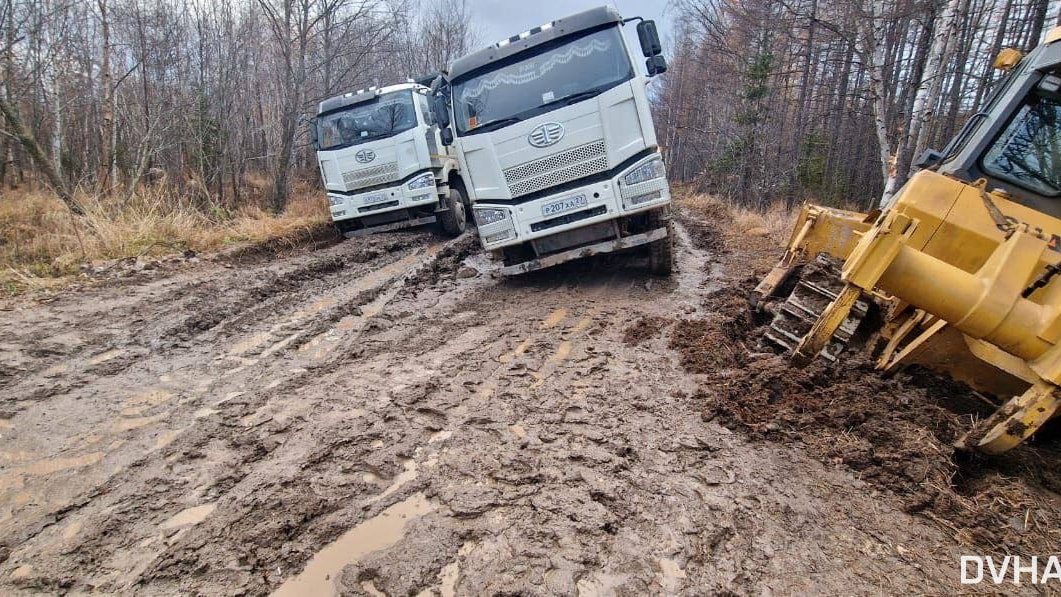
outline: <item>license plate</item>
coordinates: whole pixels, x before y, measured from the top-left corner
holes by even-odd
[[[546,217],[554,216],[562,213],[587,206],[588,202],[585,195],[578,195],[549,203],[542,205],[542,215]]]
[[[368,205],[374,204],[386,201],[388,197],[386,194],[377,194],[373,195],[367,196],[363,198],[363,204]]]

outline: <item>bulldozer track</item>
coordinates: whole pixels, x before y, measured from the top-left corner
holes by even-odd
[[[766,341],[790,354],[808,332],[829,304],[836,298],[843,287],[838,262],[825,255],[819,255],[813,262],[804,267],[792,291],[785,299],[766,308],[775,314],[763,337]],[[820,356],[834,363],[850,342],[869,309],[869,302],[863,298],[857,301],[849,316],[837,330],[832,339],[821,352]]]

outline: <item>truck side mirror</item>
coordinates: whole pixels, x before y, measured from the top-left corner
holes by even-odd
[[[450,146],[454,143],[454,138],[452,130],[447,126],[440,131],[441,141],[444,146]]]
[[[432,113],[436,122],[439,126],[444,128],[449,126],[450,122],[447,99],[444,95],[436,95],[431,97],[431,103],[430,105]]]
[[[661,55],[658,55],[647,58],[646,62],[646,71],[650,77],[666,72],[667,66],[665,58]]]
[[[643,20],[638,24],[636,28],[640,44],[645,57],[652,57],[662,54],[662,49],[660,39],[655,24],[653,20]]]

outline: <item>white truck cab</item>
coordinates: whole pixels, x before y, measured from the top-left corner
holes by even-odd
[[[411,82],[379,88],[371,88],[331,98],[321,102],[310,128],[321,174],[329,199],[332,219],[339,231],[348,238],[365,234],[437,222],[446,234],[457,235],[464,231],[467,219],[466,196],[457,161],[452,151],[441,144],[439,130],[429,106],[427,87]]]
[[[611,7],[599,7],[545,24],[453,61],[434,84],[432,108],[442,127],[442,143],[452,143],[464,175],[483,247],[502,255],[505,274],[523,273],[585,256],[647,246],[653,272],[669,275],[672,265],[672,235],[669,229],[670,192],[646,93],[648,78],[637,69],[638,54],[645,55],[648,77],[667,70],[654,23],[637,18],[625,20]],[[621,29],[631,20],[641,20],[636,29],[641,48],[630,48]]]

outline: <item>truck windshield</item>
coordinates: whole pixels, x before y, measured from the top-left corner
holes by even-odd
[[[326,114],[317,118],[319,150],[335,150],[377,139],[388,137],[415,127],[417,123],[411,91],[401,91],[384,95],[368,102],[354,105],[337,112]]]
[[[515,61],[499,62],[499,66],[485,72],[480,71],[453,84],[453,101],[457,134],[462,135],[488,131],[597,95],[633,78],[634,72],[617,25],[563,41],[557,45],[547,45],[529,50],[526,55],[517,55]]]
[[[984,155],[982,166],[986,172],[996,177],[1019,185],[1041,195],[1056,196],[1061,193],[1061,103],[1047,97],[1032,96],[1028,102],[1018,111],[1004,131]]]

